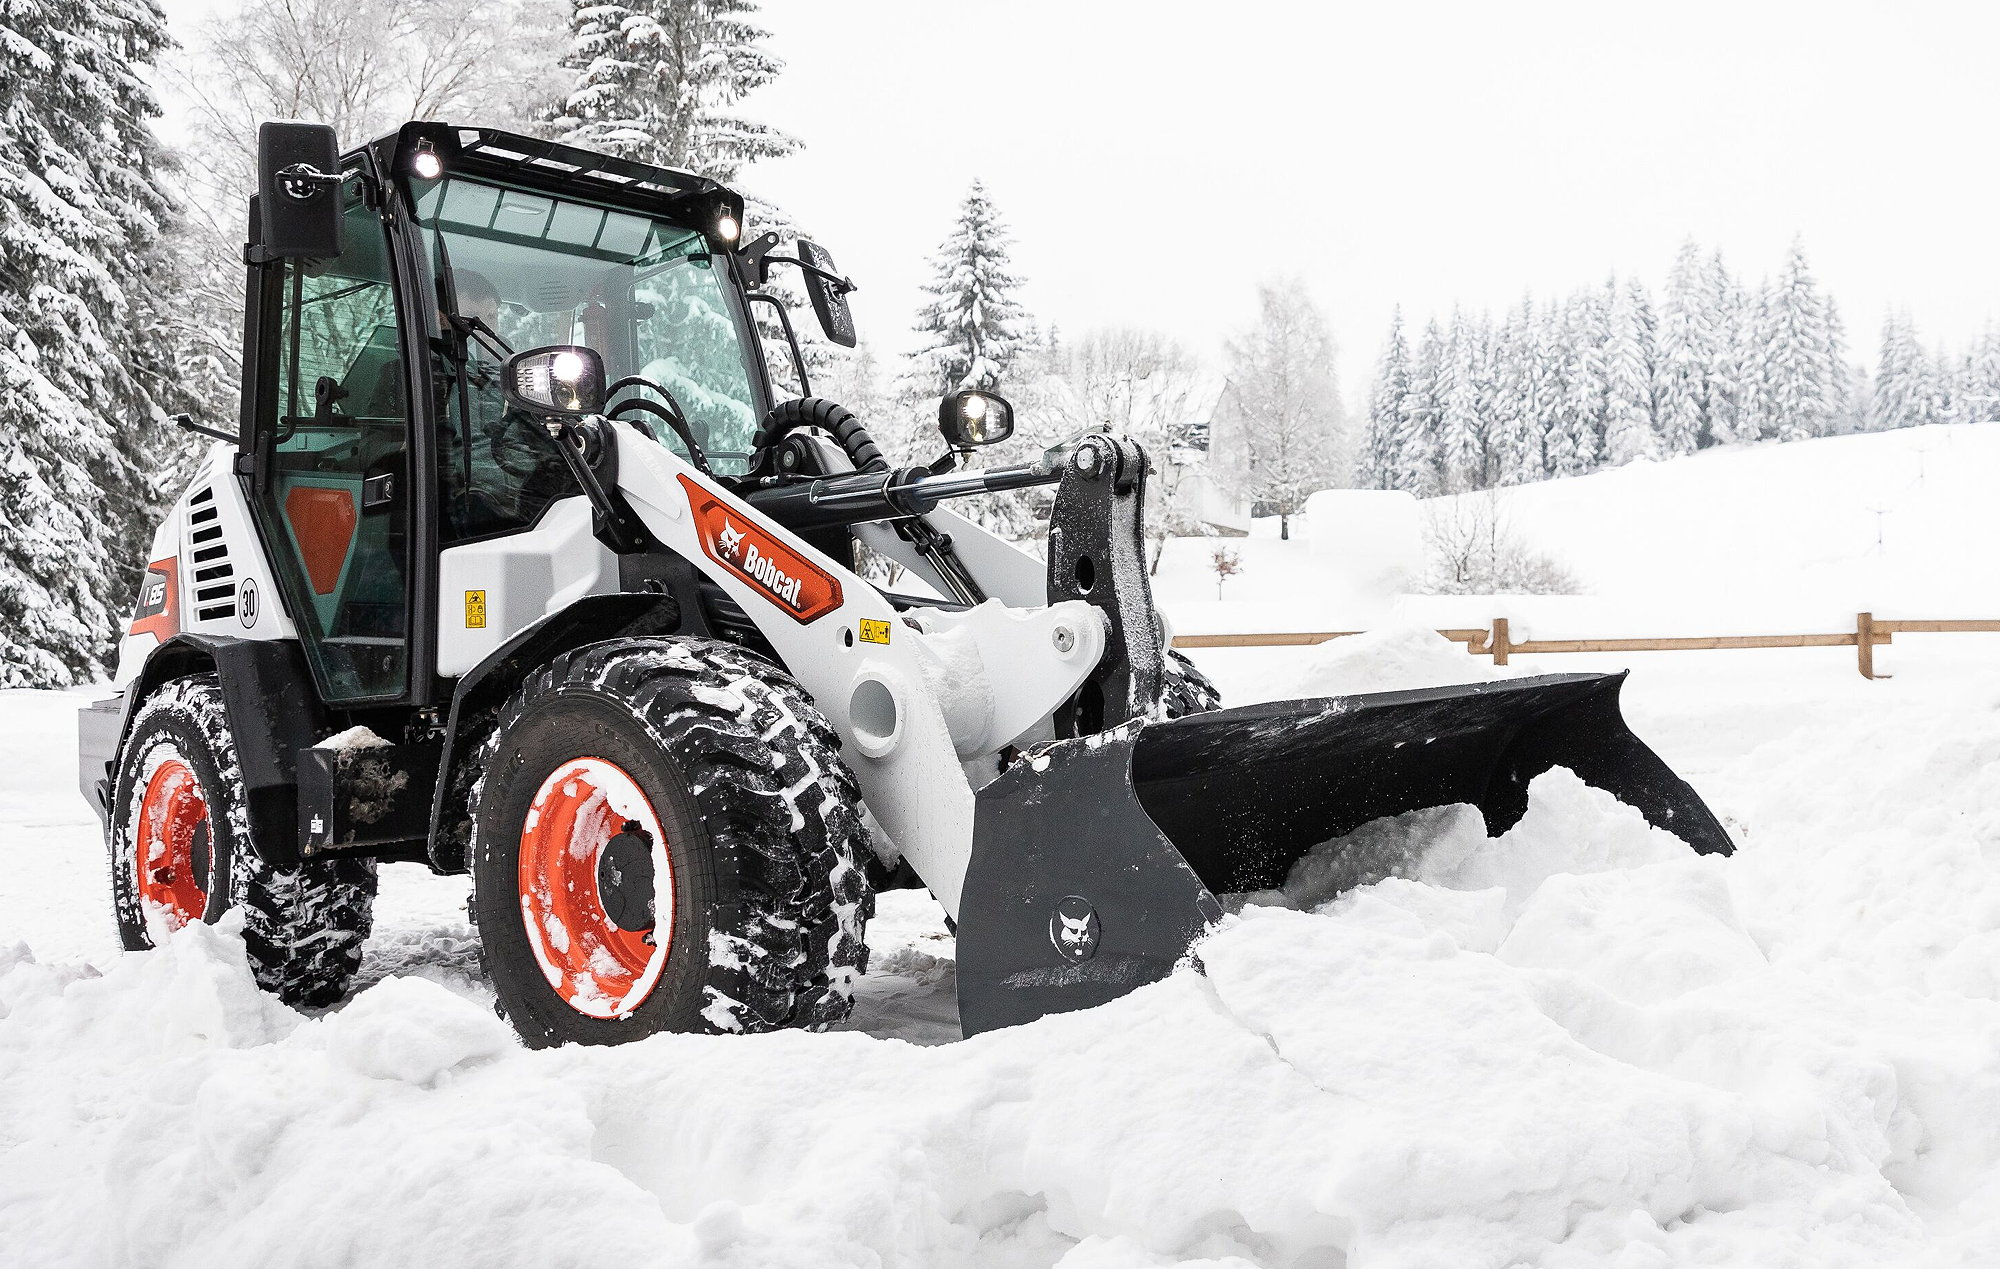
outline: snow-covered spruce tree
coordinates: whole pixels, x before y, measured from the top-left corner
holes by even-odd
[[[1394,487],[1426,499],[1443,492],[1442,467],[1442,398],[1447,370],[1445,342],[1435,318],[1428,323],[1420,341],[1410,375],[1409,387],[1402,400],[1396,442],[1397,455]]]
[[[1488,472],[1490,451],[1485,408],[1490,397],[1489,368],[1481,326],[1471,323],[1455,310],[1446,340],[1445,357],[1441,367],[1440,411],[1441,453],[1445,491],[1458,492],[1480,488],[1491,482]]]
[[[131,600],[157,508],[158,489],[148,478],[173,447],[136,341],[134,292],[142,288],[170,208],[157,178],[158,148],[147,123],[157,112],[142,74],[168,43],[163,15],[150,0],[69,0],[61,4],[0,0],[0,687],[62,685],[100,674],[122,611]]]
[[[1707,367],[1714,336],[1713,321],[1696,244],[1690,239],[1682,245],[1667,280],[1658,319],[1658,354],[1655,377],[1656,413],[1666,456],[1686,455],[1711,442],[1707,411]]]
[[[1560,303],[1551,300],[1537,311],[1528,329],[1528,425],[1523,431],[1520,464],[1513,474],[1522,485],[1556,475],[1556,460],[1561,443],[1556,433],[1562,424],[1562,404],[1570,371],[1564,312]]]
[[[1403,332],[1401,309],[1397,307],[1393,312],[1391,328],[1377,367],[1371,390],[1357,468],[1357,484],[1364,488],[1385,490],[1396,488],[1403,400],[1409,390],[1411,369],[1409,348]]]
[[[1710,322],[1709,341],[1703,361],[1706,425],[1710,443],[1720,444],[1757,439],[1759,411],[1761,407],[1763,357],[1760,342],[1763,336],[1761,294],[1748,288],[1729,271],[1719,250],[1708,256],[1702,294]]]
[[[1635,278],[1615,289],[1609,312],[1608,340],[1605,357],[1606,391],[1605,441],[1606,461],[1614,465],[1659,458],[1661,445],[1654,411],[1653,386],[1654,332],[1650,302],[1643,284]]]
[[[953,230],[932,259],[932,276],[922,289],[931,297],[919,311],[914,328],[922,342],[910,361],[907,376],[934,404],[938,397],[960,388],[995,388],[1002,384],[1017,358],[1029,344],[1031,332],[1027,314],[1015,295],[1022,281],[1013,271],[1009,253],[1011,238],[991,198],[976,178],[960,205]]]
[[[899,421],[884,430],[917,448],[904,454],[888,451],[893,462],[928,462],[943,448],[935,423],[940,397],[964,387],[1002,391],[1017,408],[1014,438],[987,451],[986,459],[996,464],[1025,460],[1054,438],[1048,434],[1079,419],[1085,411],[1063,381],[1057,355],[1049,341],[1037,338],[1032,320],[1015,295],[1021,283],[1010,260],[1011,238],[997,209],[981,183],[975,179],[961,203],[952,230],[932,259],[932,275],[923,288],[928,296],[913,325],[920,344],[906,359],[893,387]],[[1043,533],[1046,491],[1023,491],[1017,494],[977,500],[964,509],[989,528],[1020,541]]]
[[[572,45],[561,65],[577,73],[577,81],[549,122],[550,135],[564,142],[640,161],[688,170],[730,184],[747,162],[792,154],[801,144],[790,136],[741,114],[735,108],[752,90],[774,79],[783,63],[761,47],[769,34],[750,20],[759,6],[750,0],[573,0],[570,22]]]
[[[1558,369],[1547,449],[1551,476],[1581,475],[1595,469],[1601,461],[1606,407],[1604,346],[1608,339],[1608,316],[1598,292],[1585,290],[1572,295],[1563,307],[1556,335]]]
[[[1227,459],[1226,476],[1242,495],[1280,517],[1280,537],[1289,537],[1289,519],[1300,511],[1310,493],[1329,487],[1346,472],[1344,421],[1334,366],[1334,343],[1321,313],[1298,278],[1260,284],[1257,325],[1226,344],[1231,406],[1240,443]]]
[[[1969,357],[1965,396],[1966,410],[1960,421],[1985,423],[2000,421],[2000,328],[1989,322]]]
[[[1876,373],[1870,403],[1869,430],[1880,431],[1925,425],[1931,422],[1932,396],[1929,356],[1918,340],[1907,314],[1890,313],[1885,319]]]
[[[1773,288],[1764,312],[1765,326],[1763,376],[1770,418],[1766,425],[1779,439],[1792,440],[1829,435],[1845,406],[1845,351],[1839,344],[1831,300],[1820,291],[1809,270],[1802,244],[1794,239],[1782,274]]]
[[[1495,439],[1497,465],[1495,480],[1501,484],[1516,484],[1540,478],[1540,437],[1537,431],[1535,388],[1536,384],[1534,334],[1535,320],[1531,299],[1524,297],[1522,304],[1510,312],[1501,327],[1495,344],[1493,421],[1490,427]],[[1537,474],[1528,475],[1531,466]]]

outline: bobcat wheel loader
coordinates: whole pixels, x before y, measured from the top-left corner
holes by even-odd
[[[418,122],[342,155],[328,127],[266,124],[248,224],[243,407],[156,535],[111,697],[81,713],[81,781],[105,821],[117,920],[128,949],[237,907],[258,982],[302,1006],[337,1001],[358,968],[380,861],[472,875],[473,911],[500,1007],[530,1044],[619,1042],[661,1030],[737,1031],[830,1024],[848,1013],[876,889],[927,886],[955,924],[962,1023],[967,1034],[1100,1003],[1170,973],[1222,911],[1217,896],[1276,886],[1304,853],[1373,819],[1442,803],[1473,803],[1497,829],[1522,815],[1529,779],[1562,764],[1706,852],[1731,848],[1715,817],[1621,720],[1618,677],[1587,674],[1228,709],[1168,644],[1141,559],[1146,456],[1125,438],[1090,434],[1023,465],[967,469],[967,456],[1013,429],[1008,402],[966,389],[940,403],[948,455],[927,467],[894,467],[850,412],[811,396],[786,309],[764,288],[774,268],[797,269],[828,338],[853,344],[847,282],[812,242],[783,257],[771,235],[745,241],[741,197],[699,177],[482,128]],[[952,499],[1053,485],[1046,563],[951,512]],[[783,333],[804,395],[776,402],[753,315],[762,304]],[[902,564],[933,593],[898,595],[856,573],[857,545]]]

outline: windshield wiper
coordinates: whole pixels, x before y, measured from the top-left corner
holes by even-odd
[[[516,351],[495,331],[479,317],[459,314],[456,299],[456,287],[447,238],[443,230],[434,226],[440,269],[438,277],[440,310],[452,330],[462,342],[476,335],[483,335],[480,341],[490,353],[503,360]],[[463,347],[455,344],[451,347],[454,359],[463,365],[464,359]]]
[[[515,350],[480,317],[448,312],[444,315],[461,338],[480,336],[480,342],[492,353],[502,360],[513,355]]]

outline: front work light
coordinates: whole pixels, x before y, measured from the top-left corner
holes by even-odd
[[[973,389],[961,389],[944,397],[939,410],[939,429],[950,445],[957,450],[997,443],[1008,438],[1014,429],[1012,406],[999,394]]]
[[[584,346],[558,345],[528,350],[511,356],[502,366],[501,385],[508,407],[539,417],[591,415],[602,411],[606,394],[606,377],[603,361],[596,352]]]
[[[726,242],[735,242],[739,237],[741,230],[740,224],[735,216],[726,209],[720,213],[716,223],[716,232],[718,237]]]
[[[419,177],[426,180],[434,180],[441,176],[443,171],[443,162],[429,140],[420,140],[415,149],[412,160],[412,171]]]

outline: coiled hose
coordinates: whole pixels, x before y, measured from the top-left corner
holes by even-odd
[[[783,402],[769,411],[753,443],[754,452],[766,454],[793,431],[803,428],[819,428],[829,433],[848,455],[858,471],[882,471],[890,469],[890,463],[864,426],[851,410],[831,400],[814,397]]]

